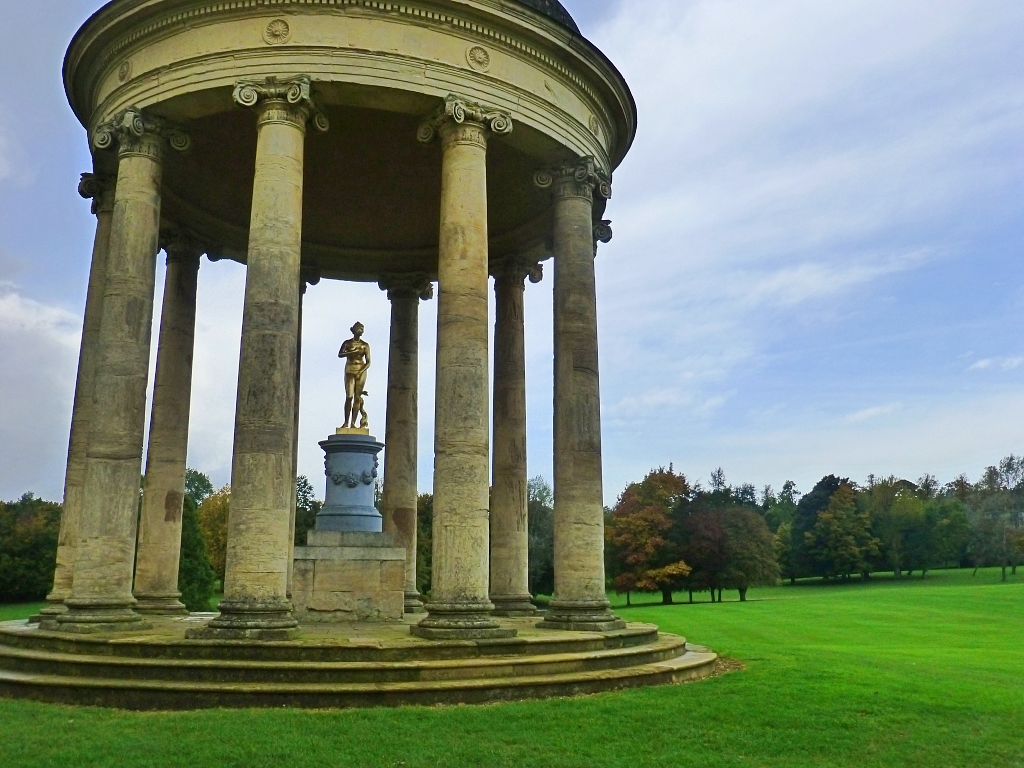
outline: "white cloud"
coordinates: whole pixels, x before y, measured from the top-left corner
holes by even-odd
[[[74,390],[81,320],[77,315],[63,308],[27,297],[19,287],[9,282],[0,282],[0,391],[0,445],[5,446],[0,464],[0,499],[15,498],[28,491],[59,500],[61,496],[72,398]]]
[[[1004,371],[1014,370],[1024,364],[1024,357],[1001,357],[997,358],[985,358],[977,361],[968,368],[968,371],[974,371],[987,370],[995,368]]]
[[[897,411],[903,405],[900,403],[890,403],[890,404],[874,406],[863,409],[846,416],[842,421],[846,424],[859,424],[875,420],[881,417],[888,416]]]

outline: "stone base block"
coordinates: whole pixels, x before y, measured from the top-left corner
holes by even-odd
[[[289,641],[297,639],[301,633],[298,627],[283,629],[257,628],[217,627],[207,626],[186,630],[186,639],[193,640],[242,640],[268,642]]]
[[[609,610],[609,603],[605,600],[597,600],[563,601],[553,600],[549,607],[549,612],[537,626],[541,629],[588,632],[607,632],[620,630],[626,628],[626,623]]]
[[[495,607],[492,615],[497,617],[516,618],[526,618],[537,615],[538,611],[531,601],[531,595],[492,595],[490,598]]]
[[[165,615],[179,615],[184,616],[189,614],[189,610],[179,601],[180,593],[171,595],[136,595],[137,603],[134,610],[142,614]]]
[[[401,621],[405,613],[406,597],[404,589],[406,552],[389,534],[360,532],[310,531],[307,541],[308,546],[295,548],[292,595],[296,618],[306,623],[329,623]]]
[[[496,639],[508,639],[517,636],[517,630],[498,627],[478,629],[458,628],[426,627],[415,625],[409,629],[412,635],[429,640],[473,640]]]
[[[130,632],[150,629],[151,625],[129,608],[119,608],[90,605],[86,607],[77,607],[69,604],[69,610],[53,619],[46,617],[41,623],[41,628],[77,634],[88,634]]]
[[[587,632],[607,632],[626,629],[626,622],[620,619],[615,619],[604,621],[585,621],[561,620],[557,617],[546,617],[536,625],[540,629]]]

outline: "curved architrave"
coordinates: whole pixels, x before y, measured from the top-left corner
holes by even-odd
[[[350,59],[333,73],[344,83],[360,75],[354,61],[367,60],[370,82],[434,96],[451,89],[451,79],[469,95],[514,110],[517,119],[538,129],[576,153],[594,155],[614,169],[628,150],[636,129],[636,107],[623,78],[600,51],[553,20],[497,0],[425,0],[383,4],[366,0],[321,0],[315,6],[303,0],[240,0],[229,5],[206,0],[174,4],[174,10],[151,0],[114,0],[94,15],[76,35],[65,62],[65,82],[70,101],[83,124],[95,124],[100,109],[109,110],[116,103],[138,102],[144,106],[158,103],[161,98],[146,98],[146,79],[167,81],[178,61],[192,61],[192,78],[203,67],[213,68],[218,49],[235,58],[250,53],[263,69],[296,62],[297,51],[320,49],[319,59]],[[463,44],[470,42],[491,46],[494,62],[486,76],[475,72],[466,65]],[[269,20],[284,15],[294,28],[287,45],[269,45],[257,34]],[[420,55],[401,57],[386,45],[374,44],[374,36],[393,34],[395,25],[401,26],[403,48],[418,48]],[[194,90],[182,81],[177,95],[168,86],[156,89],[166,99]],[[528,110],[520,105],[532,91],[537,102]],[[157,61],[160,46],[178,52]],[[508,87],[512,83],[531,83],[525,88]],[[201,90],[215,84],[205,78]],[[122,80],[125,60],[130,74]],[[303,23],[314,16],[316,24]]]

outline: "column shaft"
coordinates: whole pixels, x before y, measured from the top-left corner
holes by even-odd
[[[439,126],[443,149],[439,257],[439,289],[435,405],[435,453],[432,588],[427,617],[412,631],[430,639],[511,636],[511,630],[501,630],[490,615],[494,607],[488,598],[489,520],[488,254],[486,158],[488,136],[482,123],[448,121]]]
[[[381,505],[385,532],[394,536],[406,550],[405,613],[423,613],[423,605],[417,588],[418,408],[418,313],[420,297],[428,284],[423,286],[382,283],[391,302],[391,321],[385,445],[387,449]]]
[[[302,332],[305,286],[305,282],[300,277],[300,290],[298,300],[298,312],[296,336],[295,382],[292,460],[292,468],[291,475],[296,479],[293,485],[291,501],[289,508],[289,531],[287,563],[287,579],[286,594],[290,601],[292,596],[294,559],[297,507],[297,481],[299,445],[298,441],[300,414],[300,409],[302,338]]]
[[[168,256],[158,348],[145,480],[136,559],[134,594],[138,602],[137,611],[156,614],[187,614],[188,610],[179,600],[178,580],[188,441],[194,346],[197,284],[201,250],[182,236],[166,243]]]
[[[493,439],[493,482],[491,495],[490,548],[490,598],[496,607],[495,615],[526,616],[535,614],[529,590],[529,546],[527,492],[526,403],[524,301],[525,274],[514,262],[500,269],[495,279],[496,312],[494,368]]]
[[[555,187],[554,230],[555,275],[554,298],[554,454],[555,495],[554,522],[555,593],[542,628],[600,631],[619,628],[625,625],[611,613],[606,595],[604,553],[604,522],[596,290],[594,263],[593,180],[581,181],[579,173],[568,172]]]
[[[66,601],[69,611],[57,617],[61,631],[92,631],[141,628],[144,624],[132,608],[135,603],[132,591],[152,321],[161,201],[163,139],[151,132],[140,133],[122,136],[98,345],[92,411],[90,415],[77,549],[71,597]]]
[[[268,80],[267,85],[238,86],[235,99],[249,107],[260,103],[236,412],[231,505],[229,516],[225,595],[220,607],[221,615],[203,629],[192,631],[189,636],[270,640],[291,638],[297,625],[287,596],[291,529],[295,493],[294,450],[297,347],[298,342],[305,126],[309,116],[308,102],[287,97],[287,85]]]
[[[85,469],[86,455],[91,417],[96,367],[113,211],[114,179],[91,174],[84,174],[78,190],[83,197],[93,198],[93,210],[98,220],[93,246],[73,407],[61,521],[58,542],[53,588],[47,599],[48,604],[41,612],[40,618],[50,630],[55,628],[55,617],[66,610],[64,602],[71,594]]]

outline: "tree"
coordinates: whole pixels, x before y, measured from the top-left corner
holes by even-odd
[[[813,557],[809,550],[809,540],[806,534],[812,532],[817,522],[818,515],[827,507],[832,496],[843,483],[849,484],[849,480],[830,475],[821,479],[810,492],[802,497],[796,507],[792,527],[792,537],[793,549],[790,556],[792,571],[798,577],[814,575],[823,575],[818,567],[820,561]]]
[[[432,540],[433,494],[420,494],[417,500],[417,589],[421,595],[427,596],[430,592],[432,584]]]
[[[796,516],[798,491],[796,485],[793,481],[786,481],[777,497],[772,491],[770,486],[766,487],[763,498],[762,505],[765,519],[769,527],[773,532],[777,532],[783,524],[789,524],[792,531],[792,524]]]
[[[720,591],[724,586],[725,571],[728,564],[729,553],[727,540],[723,524],[723,510],[706,507],[706,499],[698,496],[682,524],[682,553],[685,560],[693,569],[684,587],[691,593],[691,602],[693,592],[710,591],[714,603],[716,590]]]
[[[628,577],[617,582],[622,586],[631,585],[636,591],[661,592],[663,604],[672,604],[672,591],[683,588],[691,569],[682,558],[680,544],[669,535],[673,525],[673,512],[690,491],[686,478],[670,469],[660,468],[651,472],[639,483],[630,484],[621,495],[609,518],[606,528],[606,541],[611,552],[610,559],[619,572],[612,573],[613,581],[627,573]]]
[[[792,555],[793,551],[792,530],[792,522],[786,522],[781,525],[775,533],[774,542],[776,557],[782,576],[790,580],[791,584],[795,582],[797,575],[793,565]]]
[[[741,602],[746,601],[748,588],[758,586],[773,586],[778,582],[780,573],[774,547],[774,539],[763,518],[751,509],[738,506],[725,511],[721,517],[727,545],[727,562],[721,581],[725,588],[738,590]]]
[[[877,540],[871,536],[870,516],[866,512],[858,511],[855,491],[848,482],[842,482],[830,497],[826,508],[818,514],[812,530],[804,533],[806,551],[813,560],[815,571],[827,577],[840,576],[848,578],[851,573],[868,570],[868,557],[877,552]]]
[[[214,488],[210,479],[206,474],[192,468],[186,469],[185,493],[193,499],[197,506],[202,504],[208,497],[214,493]]]
[[[296,514],[294,538],[294,546],[306,546],[309,531],[315,528],[317,514],[322,507],[322,503],[315,498],[315,491],[308,478],[303,475],[296,478]]]
[[[200,528],[198,506],[190,494],[186,494],[183,505],[181,551],[178,579],[178,589],[181,593],[181,600],[190,612],[204,612],[210,610],[210,601],[213,595],[216,576],[210,562],[204,537]]]
[[[36,601],[44,599],[53,584],[58,536],[62,509],[61,505],[36,498],[28,492],[17,501],[8,503],[0,502],[0,603]]]
[[[199,525],[206,544],[210,561],[216,575],[223,585],[226,567],[226,554],[231,490],[229,486],[225,486],[218,491],[206,498],[199,508]]]
[[[926,551],[928,534],[925,528],[924,504],[919,497],[919,487],[908,481],[890,477],[872,484],[866,492],[865,507],[870,516],[874,535],[879,539],[882,561],[897,579],[902,577],[902,571],[906,567],[912,546],[911,538],[917,539],[913,548],[918,557],[927,557],[927,553],[922,551],[922,546]]]
[[[528,511],[529,555],[528,554],[529,589],[532,595],[552,595],[554,590],[554,532],[553,509],[553,491],[541,475],[529,480],[527,489]]]

